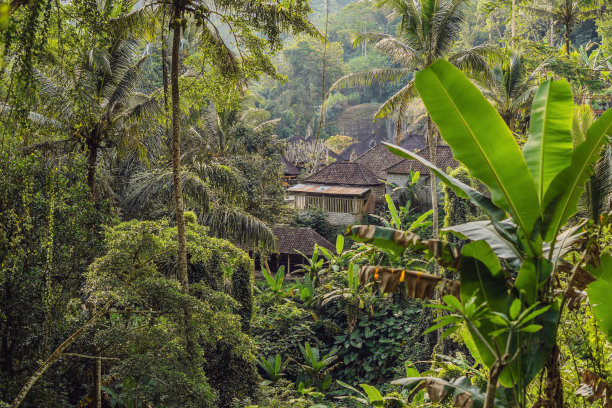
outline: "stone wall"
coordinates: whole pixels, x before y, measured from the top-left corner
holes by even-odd
[[[327,213],[327,218],[330,224],[335,226],[342,225],[350,225],[360,223],[362,219],[362,214],[340,213],[335,213],[329,212],[331,213]]]

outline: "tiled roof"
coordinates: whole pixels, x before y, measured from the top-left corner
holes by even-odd
[[[335,247],[322,236],[310,228],[304,227],[294,227],[283,225],[277,225],[272,228],[274,236],[277,238],[277,251],[282,254],[298,254],[297,250],[307,256],[313,256],[315,245],[318,245],[331,251],[335,251]]]
[[[308,183],[339,185],[354,186],[374,186],[383,184],[376,175],[359,163],[351,162],[337,162],[329,165],[306,179]]]
[[[420,163],[414,160],[405,159],[390,168],[386,169],[386,173],[403,174],[409,174],[411,170],[414,171],[418,171],[422,174],[430,174],[429,169]],[[448,167],[455,168],[459,165],[459,162],[454,159],[450,147],[445,145],[438,145],[436,151],[436,166],[445,172]],[[429,147],[427,147],[417,152],[418,155],[428,160],[430,159]]]
[[[390,152],[386,146],[382,144],[377,144],[353,161],[362,165],[373,173],[379,178],[382,179],[386,178],[386,174],[385,170],[390,167],[393,166],[403,160],[402,158]]]
[[[370,135],[369,137],[362,141],[353,144],[349,146],[340,153],[339,157],[344,161],[350,161],[352,157],[359,157],[365,153],[371,148],[380,142],[375,135]]]
[[[300,174],[301,174],[300,170],[287,160],[285,156],[281,156],[281,160],[284,170],[284,175],[287,176],[296,176]]]
[[[405,135],[401,141],[400,140],[399,146],[405,149],[412,151],[424,149],[426,146],[426,141],[424,136],[420,134],[416,133],[410,133]]]

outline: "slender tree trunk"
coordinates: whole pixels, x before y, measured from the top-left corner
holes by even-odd
[[[565,30],[565,35],[564,33],[565,41],[566,54],[569,58],[570,56],[570,45],[571,43],[570,38],[571,32],[571,28],[568,23],[567,25],[566,23]]]
[[[185,290],[188,286],[186,239],[181,176],[180,127],[179,72],[179,52],[181,29],[179,24],[175,24],[173,34],[171,70],[172,114],[172,161],[173,175],[174,201],[176,217],[178,242],[178,271],[179,279]],[[181,18],[181,8],[175,3],[174,10],[174,22]]]
[[[437,187],[438,181],[434,174],[430,172],[430,182],[431,196],[433,215],[433,239],[439,239],[439,224],[438,219],[439,217]],[[427,119],[427,144],[430,151],[430,155],[429,159],[432,164],[436,165],[437,151],[437,140],[433,122],[428,114]]]
[[[88,150],[88,166],[87,183],[90,189],[91,200],[94,201],[95,174],[96,172],[98,147],[97,143],[93,142],[87,144]]]
[[[549,20],[549,27],[550,25],[549,34],[549,45],[552,47],[554,47],[554,21],[553,17],[550,17]]]
[[[483,408],[495,408],[495,397],[497,389],[498,381],[500,375],[503,367],[500,361],[496,361],[492,366],[489,375],[486,393]]]
[[[102,408],[102,395],[101,391],[102,383],[102,368],[101,370],[102,365],[101,360],[99,352],[95,361],[95,388],[94,386],[95,392],[95,408]]]
[[[511,25],[512,45],[515,46],[516,30],[516,0],[512,0],[512,4],[511,17],[512,20]]]
[[[320,116],[314,145],[315,153],[314,164],[313,168],[315,172],[318,166],[319,154],[317,150],[317,146],[319,141],[320,133],[322,128],[325,115],[325,91],[326,69],[327,44],[328,38],[329,8],[329,0],[326,0],[326,13],[325,34],[325,38],[323,54],[322,61],[322,73],[321,78],[322,82],[321,87],[321,96],[322,100]]]

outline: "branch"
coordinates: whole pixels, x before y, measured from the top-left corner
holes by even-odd
[[[64,350],[68,347],[90,326],[102,316],[107,313],[112,301],[109,301],[94,315],[82,326],[65,340],[32,375],[25,384],[10,406],[10,408],[17,408],[25,398],[30,390],[38,380],[56,360],[60,358]]]

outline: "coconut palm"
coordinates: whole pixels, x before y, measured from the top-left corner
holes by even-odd
[[[453,44],[459,33],[463,19],[462,8],[467,0],[381,0],[378,5],[391,9],[390,18],[401,18],[397,35],[378,33],[365,33],[356,37],[355,46],[366,41],[376,50],[388,56],[399,67],[377,69],[369,71],[349,74],[339,79],[329,90],[358,86],[368,86],[375,82],[406,82],[399,91],[384,102],[376,114],[375,118],[387,117],[393,112],[397,112],[396,143],[400,142],[403,117],[408,113],[410,103],[417,95],[413,80],[415,71],[423,69],[439,59],[445,59],[460,67],[475,70],[481,70],[487,67],[486,56],[491,53],[492,47],[487,44],[453,52]],[[437,135],[432,123],[428,117],[427,138],[432,163],[436,162]],[[438,236],[437,182],[433,174],[430,179],[434,222],[434,237]]]
[[[523,56],[517,53],[512,53],[510,57],[497,62],[495,66],[489,70],[489,75],[486,75],[483,82],[480,86],[482,92],[495,107],[510,129],[513,133],[515,129],[515,122],[520,112],[529,106],[537,89],[534,81],[543,65],[537,68],[529,75]]]
[[[553,27],[557,24],[562,25],[565,29],[563,35],[565,46],[565,50],[568,57],[570,54],[571,42],[570,38],[574,28],[578,24],[589,18],[597,15],[596,2],[592,0],[538,0],[533,5],[525,6],[526,9],[549,19],[551,27],[551,39]]]
[[[262,221],[245,211],[246,198],[241,188],[238,172],[231,167],[215,161],[204,162],[195,159],[182,165],[181,178],[181,185],[185,202],[185,207],[194,211],[200,223],[209,227],[214,235],[247,245],[270,249],[274,249],[274,237],[269,227]],[[143,169],[131,176],[125,199],[125,212],[129,215],[148,218],[170,217],[174,211],[173,202],[173,174],[170,166],[153,169]]]
[[[93,195],[95,183],[95,177],[99,151],[105,148],[116,148],[120,150],[135,150],[144,155],[144,148],[140,139],[139,123],[142,118],[156,111],[157,103],[151,96],[137,92],[143,66],[147,56],[136,59],[137,43],[133,40],[116,40],[110,45],[92,49],[81,56],[79,65],[73,74],[62,70],[36,71],[34,76],[39,88],[41,103],[40,111],[45,113],[38,122],[61,129],[73,140],[87,150],[88,160],[88,174],[87,181]]]
[[[593,168],[593,172],[586,184],[586,190],[581,202],[581,214],[598,223],[600,215],[608,211],[612,208],[612,150],[609,144],[600,152],[600,156]],[[586,138],[588,128],[594,123],[596,118],[592,109],[587,105],[575,106],[572,129],[572,135],[574,146],[583,142]]]

